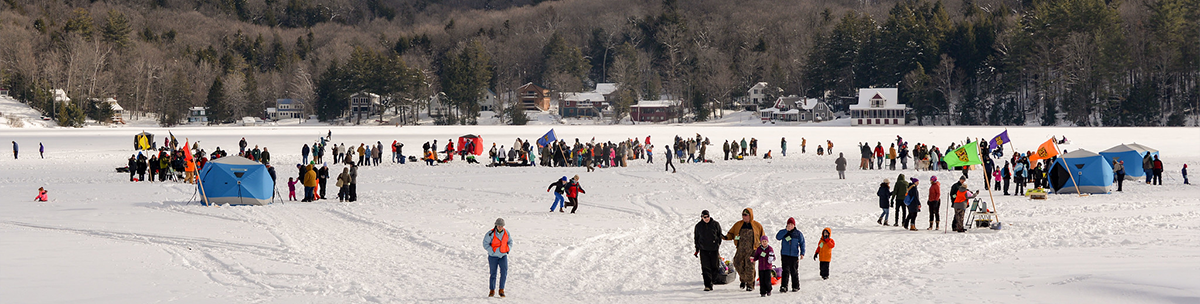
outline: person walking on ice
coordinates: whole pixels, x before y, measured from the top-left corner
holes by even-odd
[[[483,246],[488,253],[489,271],[490,275],[489,282],[489,297],[496,296],[497,272],[499,269],[499,297],[504,298],[506,294],[504,290],[508,269],[508,261],[507,257],[512,243],[508,232],[505,228],[505,221],[501,218],[497,218],[493,229],[489,230],[486,234],[483,241]]]
[[[798,261],[800,257],[805,256],[805,242],[803,234],[795,227],[796,223],[794,218],[789,218],[784,229],[780,230],[776,235],[776,239],[781,241],[781,246],[778,252],[782,258],[782,269],[780,285],[780,293],[788,293],[788,283],[791,282],[791,291],[795,292],[799,290],[798,269]]]
[[[886,178],[880,185],[880,187],[877,191],[877,195],[879,198],[879,206],[881,210],[882,208],[882,213],[877,220],[877,223],[885,226],[889,225],[888,222],[890,212],[892,192],[890,191],[889,182]]]
[[[829,276],[829,267],[831,259],[831,252],[835,245],[834,241],[831,237],[831,228],[825,227],[822,233],[822,237],[818,244],[816,251],[813,256],[814,260],[820,259],[820,275],[823,280],[827,280]]]
[[[575,175],[566,185],[566,190],[567,197],[572,207],[571,215],[575,213],[578,207],[579,203],[578,198],[578,194],[587,192],[579,185],[579,176]]]
[[[736,222],[726,234],[723,239],[735,241],[736,251],[733,262],[735,269],[737,270],[740,281],[740,288],[750,291],[754,291],[755,275],[755,266],[751,260],[754,251],[759,245],[760,240],[764,235],[763,229],[760,223],[754,220],[753,211],[751,208],[745,208],[742,212],[742,221]]]
[[[771,296],[772,282],[773,277],[772,272],[774,262],[776,258],[773,248],[769,246],[769,241],[768,237],[764,235],[759,240],[759,245],[755,250],[751,258],[757,265],[760,288],[760,297]]]
[[[43,202],[47,202],[48,200],[48,191],[43,188],[44,187],[39,187],[37,196],[35,199],[35,201]]]
[[[713,282],[719,270],[720,265],[719,250],[722,239],[722,229],[719,223],[711,218],[708,210],[703,210],[701,216],[701,221],[695,225],[694,234],[696,250],[694,255],[700,259],[704,286],[704,291],[713,291]]]
[[[565,207],[565,200],[563,196],[564,192],[564,189],[567,185],[567,177],[564,176],[555,182],[549,185],[546,192],[550,192],[552,188],[554,191],[555,199],[551,207],[550,212],[552,212],[557,208],[561,212],[563,212],[563,207]]]

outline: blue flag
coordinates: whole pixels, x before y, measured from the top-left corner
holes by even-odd
[[[1011,141],[1008,136],[1006,129],[1005,131],[999,134],[992,139],[989,143],[989,149],[994,150]]]
[[[553,129],[552,129],[536,141],[539,147],[543,147],[546,146],[555,141],[557,141],[556,135]]]

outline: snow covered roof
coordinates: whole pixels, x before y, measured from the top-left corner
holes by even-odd
[[[641,100],[635,105],[631,105],[631,107],[670,107],[676,105],[676,101],[672,100]]]
[[[54,89],[53,91],[54,101],[57,102],[70,102],[71,100],[67,95],[67,94],[64,90],[60,89]]]
[[[115,112],[119,112],[124,111],[123,107],[121,107],[115,99],[110,97],[105,99],[104,98],[104,102],[110,105],[111,109]]]
[[[604,94],[610,94],[618,89],[619,84],[615,83],[596,83],[596,88],[593,92]]]
[[[811,110],[817,105],[820,103],[819,99],[813,98],[807,98],[801,102],[801,108],[805,109],[806,110]]]
[[[899,103],[897,88],[864,88],[859,90],[858,103],[849,107],[852,110],[883,109],[887,110],[891,109],[898,110],[907,109],[905,105]],[[879,101],[877,103],[872,101]]]
[[[792,109],[787,111],[786,111],[781,114],[799,114],[800,111],[797,109]]]
[[[779,112],[781,111],[777,108],[768,108],[764,109],[762,109],[758,112]]]

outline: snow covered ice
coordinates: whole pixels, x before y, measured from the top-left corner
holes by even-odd
[[[1161,150],[1165,169],[1163,187],[1126,181],[1125,192],[1085,196],[1053,195],[1046,201],[994,194],[1004,230],[973,230],[965,234],[907,230],[877,225],[877,184],[900,173],[922,179],[921,194],[926,195],[929,172],[908,170],[857,171],[857,142],[892,142],[898,134],[911,144],[920,142],[940,147],[967,138],[990,138],[1004,127],[758,127],[711,124],[679,126],[554,126],[560,139],[609,141],[653,136],[655,164],[633,159],[627,167],[585,172],[585,168],[488,168],[459,161],[432,167],[419,163],[360,167],[357,202],[278,203],[265,206],[208,207],[194,204],[195,186],[179,183],[128,182],[128,175],[114,171],[129,158],[135,128],[3,129],[0,142],[17,141],[21,147],[20,160],[3,153],[0,164],[0,303],[463,303],[499,301],[487,298],[487,259],[480,240],[498,216],[505,219],[513,241],[506,301],[537,303],[767,302],[777,303],[1200,303],[1200,188],[1181,184],[1180,167],[1200,161],[1200,128],[1009,128],[1009,134],[1018,151],[1032,150],[1051,136],[1067,136],[1072,142],[1061,149],[1100,151],[1118,144],[1136,142]],[[752,207],[769,236],[783,227],[788,217],[794,217],[807,240],[807,257],[800,260],[801,291],[764,298],[726,284],[704,293],[698,259],[693,256],[692,228],[705,208],[727,230],[745,207]],[[252,146],[268,147],[281,179],[295,175],[301,147],[332,130],[334,143],[350,144],[401,141],[406,155],[417,155],[423,142],[437,140],[440,145],[465,133],[482,135],[485,146],[511,144],[516,136],[533,142],[552,126],[298,127],[185,127],[169,129],[181,142],[186,138],[210,152],[217,146],[234,154],[241,136]],[[663,172],[662,148],[676,135],[693,138],[697,132],[713,141],[708,153],[714,164],[676,164],[679,173]],[[585,189],[577,215],[547,212],[554,196],[544,190],[556,178],[578,174]],[[720,161],[722,141],[759,138],[759,154],[772,150],[774,160]],[[830,279],[822,282],[811,256],[823,227],[831,227],[835,241]],[[850,163],[846,180],[838,180],[831,156],[816,156],[815,147],[832,139],[835,152],[846,152]],[[937,171],[944,194],[959,172]],[[49,189],[50,203],[32,202],[38,187]],[[779,137],[788,139],[788,156],[779,155]],[[733,242],[724,242],[720,253],[731,260]],[[168,129],[146,129],[161,143]],[[972,172],[972,189],[982,189],[981,174]],[[38,142],[46,144],[46,159],[37,158]],[[928,220],[928,209],[918,216],[919,229]],[[808,153],[800,154],[801,137],[808,139]],[[334,176],[343,166],[330,165]]]

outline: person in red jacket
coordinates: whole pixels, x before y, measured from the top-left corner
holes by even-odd
[[[1162,175],[1164,168],[1162,163],[1158,155],[1155,154],[1153,164],[1153,181],[1152,179],[1154,185],[1162,185]]]
[[[570,213],[574,214],[577,209],[579,204],[578,199],[578,194],[587,192],[582,188],[578,182],[580,176],[576,175],[567,183],[567,197],[569,202],[572,206],[572,210]]]
[[[885,155],[885,151],[882,147],[881,143],[877,142],[877,146],[874,149],[874,154],[876,162],[875,170],[876,169],[881,170],[883,169],[882,164]]]
[[[823,279],[828,279],[829,275],[829,266],[831,259],[831,251],[835,244],[834,240],[831,237],[831,228],[826,227],[823,231],[821,240],[818,243],[817,249],[813,256],[814,260],[819,258],[820,262],[820,274]]]

